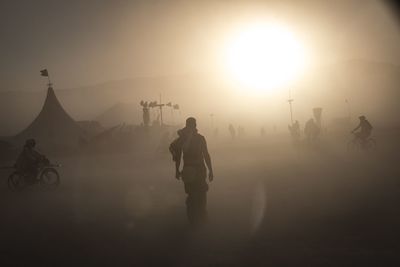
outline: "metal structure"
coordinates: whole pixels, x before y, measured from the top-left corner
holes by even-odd
[[[291,98],[291,90],[289,90],[289,99],[287,100],[289,104],[290,110],[291,125],[293,125],[293,115],[292,102],[295,100]]]
[[[149,108],[159,108],[160,114],[161,125],[164,125],[163,112],[163,107],[165,107],[166,106],[171,108],[171,112],[172,120],[174,121],[173,109],[174,110],[180,110],[180,106],[177,104],[172,104],[172,102],[168,102],[167,104],[162,103],[161,97],[161,93],[160,96],[160,102],[155,101],[149,102],[148,101],[144,102],[143,99],[140,103],[140,105],[143,106],[143,111],[145,114],[145,110],[146,108],[146,112],[149,111]],[[147,114],[149,114],[148,116],[150,117],[150,113]],[[146,115],[144,114],[143,114],[144,117]]]
[[[351,121],[351,111],[350,104],[348,100],[349,99],[345,99],[345,103],[347,104],[347,108],[349,121]]]

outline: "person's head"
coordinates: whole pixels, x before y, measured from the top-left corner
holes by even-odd
[[[25,143],[25,146],[30,148],[34,148],[36,144],[36,143],[35,139],[27,139]]]
[[[196,123],[196,119],[194,117],[190,117],[186,119],[186,127],[188,128],[195,129],[197,125]]]
[[[366,120],[366,118],[363,114],[362,116],[359,116],[359,120],[362,121]]]

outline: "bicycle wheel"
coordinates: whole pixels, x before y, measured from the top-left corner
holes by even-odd
[[[367,140],[365,145],[365,149],[368,151],[371,151],[376,150],[376,141],[373,139],[371,138]]]
[[[359,149],[359,143],[356,141],[352,140],[348,142],[347,147],[347,151],[358,151]]]
[[[41,172],[40,177],[40,184],[48,188],[54,188],[58,186],[60,182],[60,178],[58,172],[53,168],[46,168]]]
[[[22,177],[20,173],[16,172],[13,172],[8,178],[7,182],[9,189],[13,191],[17,191],[23,189],[25,186],[26,185],[24,181],[24,177]]]

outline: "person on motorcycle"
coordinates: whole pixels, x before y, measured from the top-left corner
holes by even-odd
[[[356,137],[360,139],[364,143],[371,134],[373,128],[372,126],[366,118],[365,116],[360,116],[359,118],[360,122],[358,126],[351,132],[354,133]],[[361,131],[356,132],[359,128],[360,130]]]
[[[39,164],[45,157],[35,150],[36,141],[33,139],[28,139],[25,143],[24,147],[22,151],[18,157],[16,162],[15,165],[16,169],[20,171],[26,175],[30,181],[34,181],[36,178],[38,174],[38,166]]]

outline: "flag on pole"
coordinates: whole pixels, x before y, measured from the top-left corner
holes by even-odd
[[[47,69],[44,69],[40,71],[41,75],[42,76],[49,77]]]

